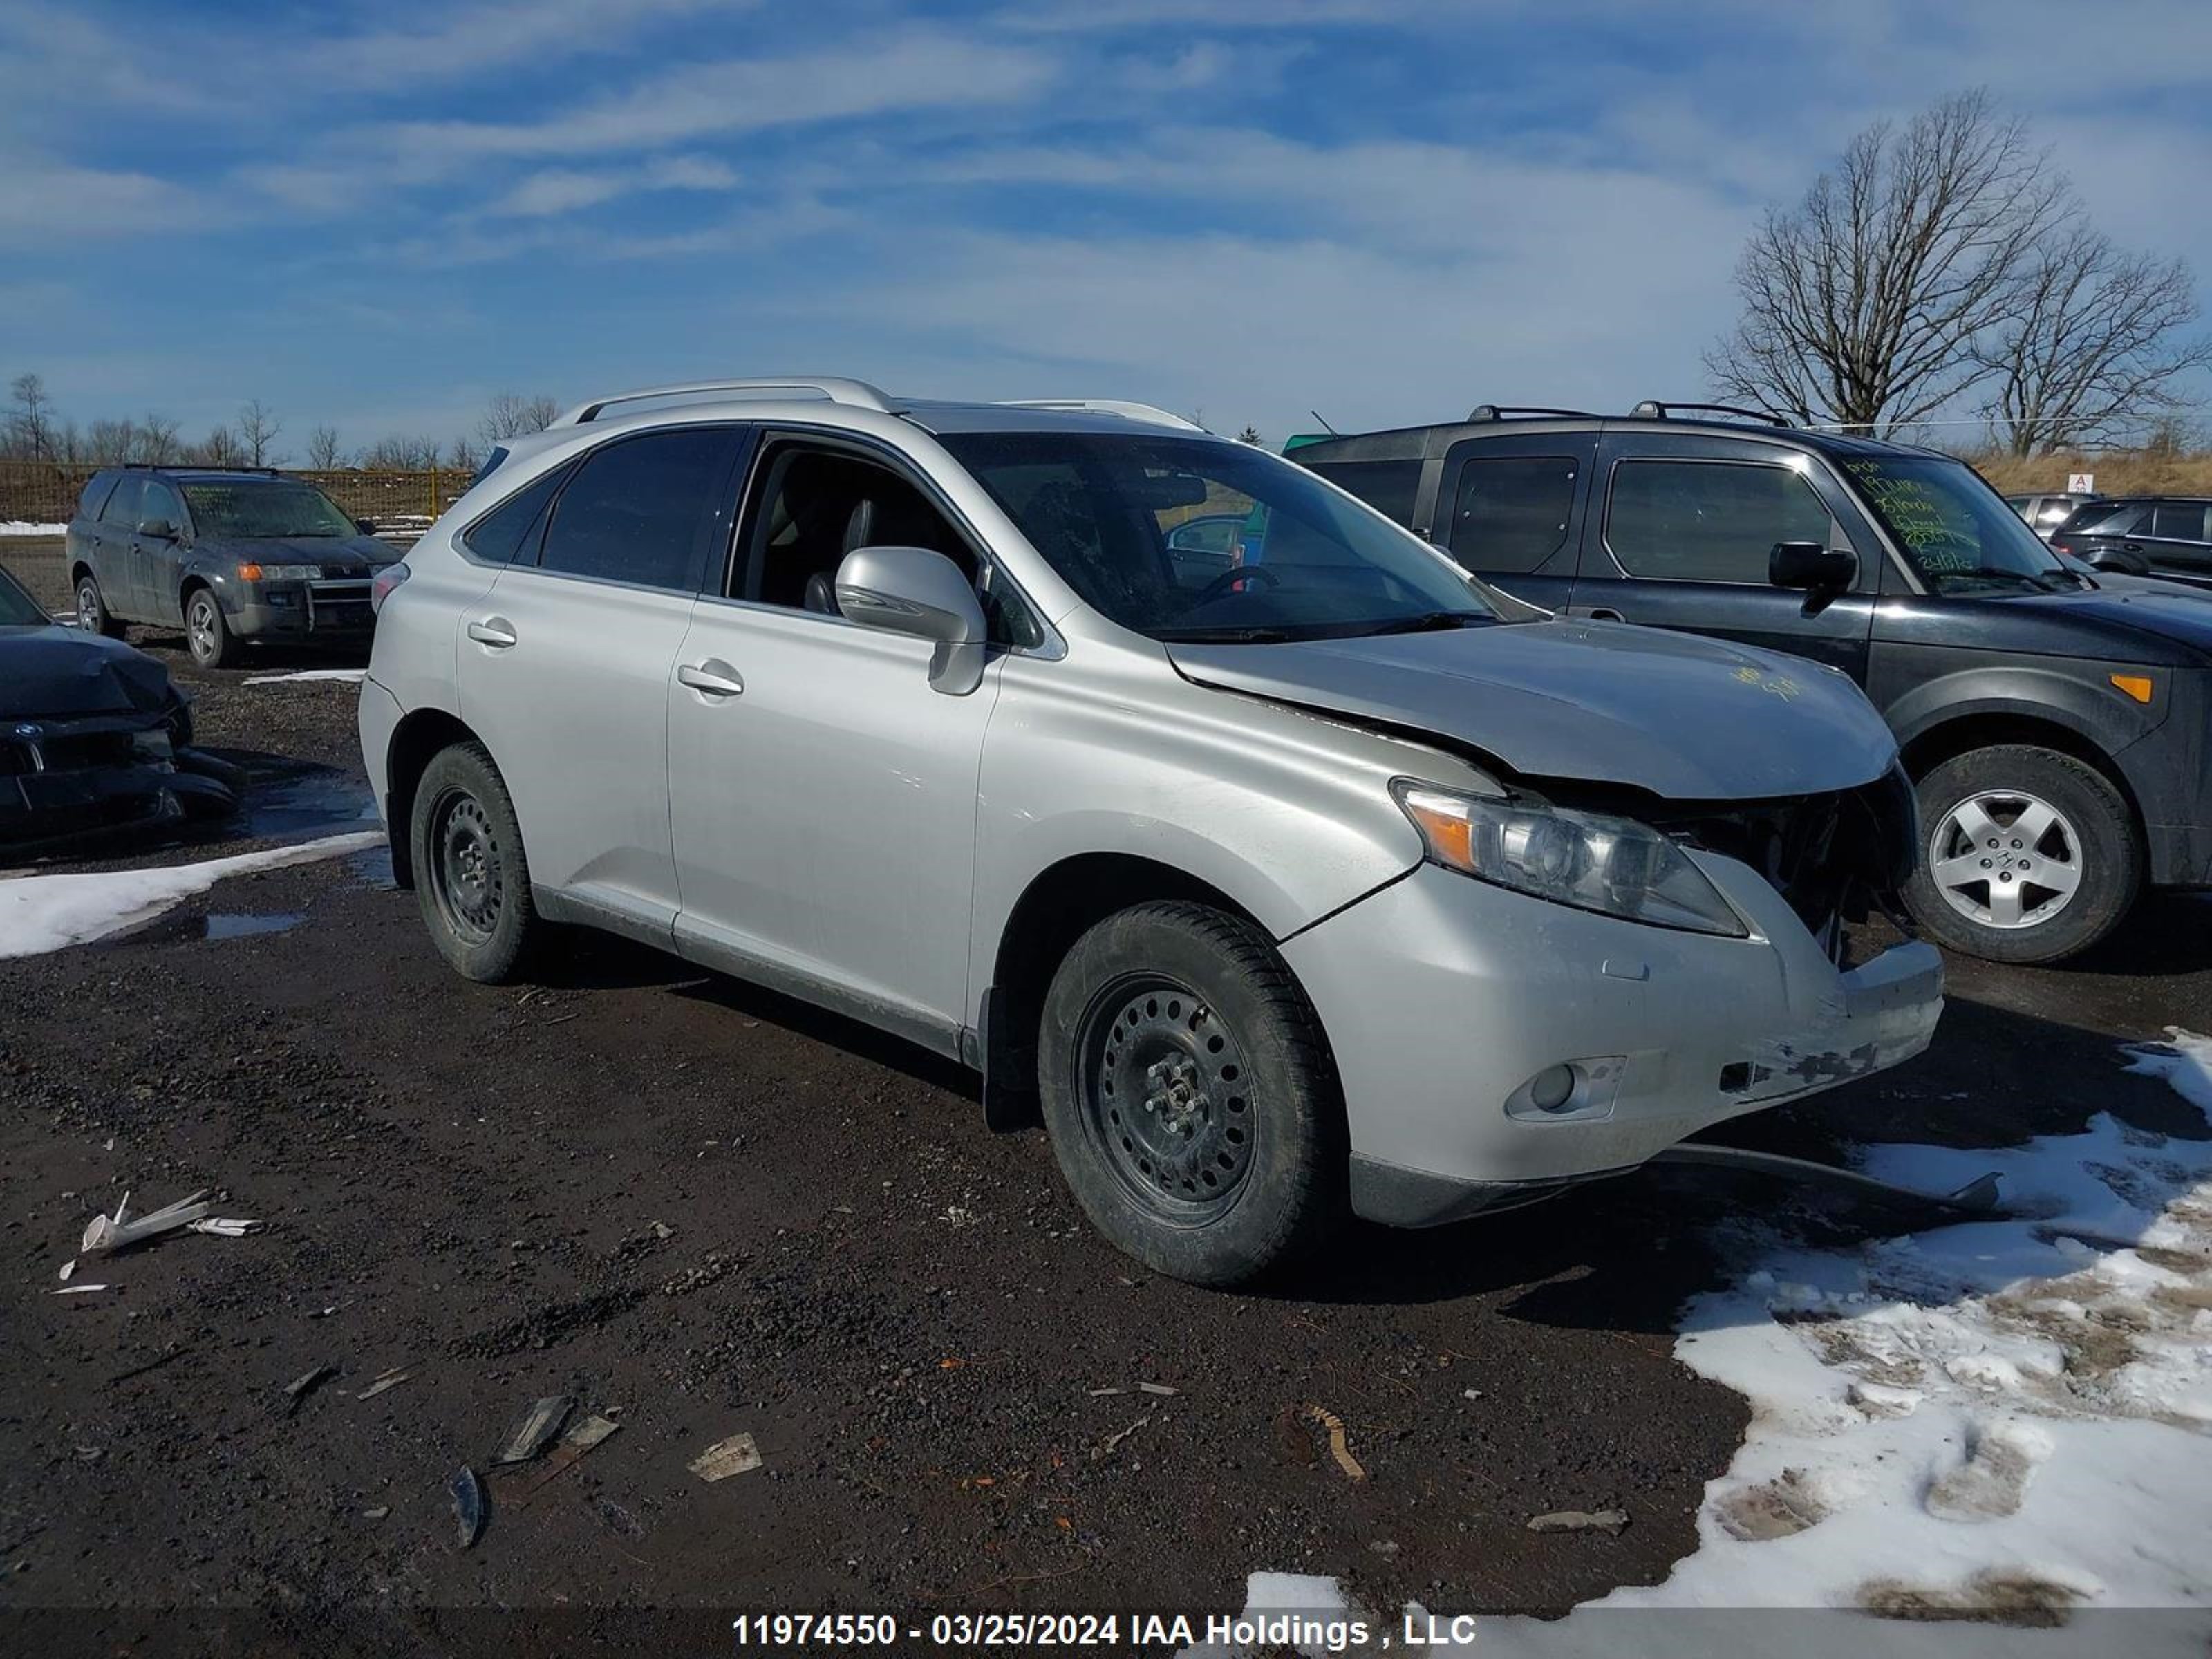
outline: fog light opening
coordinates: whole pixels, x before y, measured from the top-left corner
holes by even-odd
[[[1528,1085],[1531,1103],[1544,1112],[1556,1112],[1573,1101],[1577,1081],[1574,1068],[1565,1064],[1557,1064],[1536,1074]]]

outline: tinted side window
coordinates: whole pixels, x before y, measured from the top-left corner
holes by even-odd
[[[144,482],[143,494],[136,514],[139,521],[165,520],[180,532],[185,520],[184,509],[174,490],[158,480],[149,479]]]
[[[117,483],[118,475],[107,472],[95,473],[88,482],[81,495],[77,511],[78,516],[89,519],[99,517],[102,504]]]
[[[1447,544],[1456,562],[1478,572],[1525,573],[1535,570],[1563,546],[1571,521],[1577,463],[1565,457],[1501,457],[1468,460],[1462,469]]]
[[[1830,514],[1818,495],[1798,473],[1778,465],[1630,459],[1613,469],[1606,542],[1624,570],[1635,576],[1662,580],[1765,584],[1773,544],[1783,541],[1829,542]]]
[[[2205,539],[2207,509],[2202,503],[2160,503],[2153,507],[2149,534],[2162,538],[2199,540]]]
[[[696,589],[703,531],[714,512],[732,437],[726,428],[693,428],[653,433],[614,442],[585,458],[558,495],[543,542],[538,564],[547,570],[689,592]]]
[[[566,468],[556,467],[469,526],[460,538],[471,554],[493,562],[513,562],[530,544],[541,522],[546,507],[566,474]]]
[[[138,517],[137,510],[142,496],[144,480],[136,474],[125,474],[119,480],[101,513],[101,523],[127,528],[134,527]]]
[[[1346,461],[1307,463],[1310,471],[1356,496],[1399,524],[1411,526],[1417,501],[1422,463],[1419,459],[1399,460]]]

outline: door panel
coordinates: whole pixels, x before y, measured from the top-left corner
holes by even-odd
[[[143,601],[131,550],[145,480],[141,475],[126,473],[118,483],[104,507],[89,558],[111,614],[134,621],[152,620]]]
[[[137,521],[164,518],[179,529],[179,536],[165,540],[137,534],[134,522],[129,547],[133,586],[144,616],[155,622],[181,625],[182,610],[180,594],[185,510],[174,490],[159,481],[149,478],[137,514]]]
[[[1808,658],[1865,680],[1875,595],[1880,588],[1879,548],[1839,489],[1822,469],[1798,453],[1727,438],[1641,435],[1607,438],[1600,447],[1585,548],[1571,608],[1573,613],[1700,633]],[[1766,580],[1767,556],[1774,542],[1813,539],[1857,554],[1860,575],[1851,592],[1824,599],[1773,586]]]
[[[996,661],[973,694],[948,696],[929,686],[930,644],[803,610],[704,599],[693,614],[678,665],[694,672],[671,683],[668,694],[669,791],[682,908],[676,927],[678,949],[708,961],[742,959],[786,969],[803,993],[833,985],[863,1018],[950,1050],[967,1015],[966,948],[972,897],[976,792],[984,733],[1000,689]],[[741,683],[738,693],[685,680]]]
[[[1554,611],[1566,608],[1571,597],[1596,439],[1589,434],[1534,434],[1462,441],[1447,452],[1434,505],[1431,537],[1449,550],[1455,562],[1515,597]]]
[[[726,542],[731,475],[744,435],[743,428],[691,425],[623,436],[592,452],[566,476],[533,553],[538,562],[508,564],[459,618],[456,661],[462,718],[485,740],[515,802],[534,883],[616,914],[665,943],[678,902],[668,810],[666,729],[669,690],[709,549]]]

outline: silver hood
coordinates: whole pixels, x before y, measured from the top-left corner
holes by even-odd
[[[1437,735],[1483,752],[1520,775],[1620,783],[1682,801],[1756,799],[1851,788],[1881,776],[1896,758],[1895,740],[1880,715],[1847,678],[1806,661],[1703,637],[1615,623],[1559,621],[1357,638],[1268,644],[1168,644],[1176,670],[1194,682],[1291,704]]]

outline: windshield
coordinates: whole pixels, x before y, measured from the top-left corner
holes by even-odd
[[[1911,559],[1930,591],[1936,592],[2048,591],[2077,586],[2077,580],[1978,474],[1961,463],[1936,457],[1876,455],[1846,459],[1844,468],[1859,495]]]
[[[40,627],[51,625],[53,621],[20,585],[3,570],[0,570],[0,627]]]
[[[1265,641],[1340,636],[1482,623],[1496,616],[1468,579],[1411,536],[1296,467],[1250,446],[1200,438],[1072,432],[949,434],[940,441],[1013,520],[1026,538],[1088,604],[1120,624],[1161,641]]]
[[[352,537],[360,533],[357,527],[328,496],[309,484],[283,480],[185,483],[182,487],[200,535],[224,538]]]

